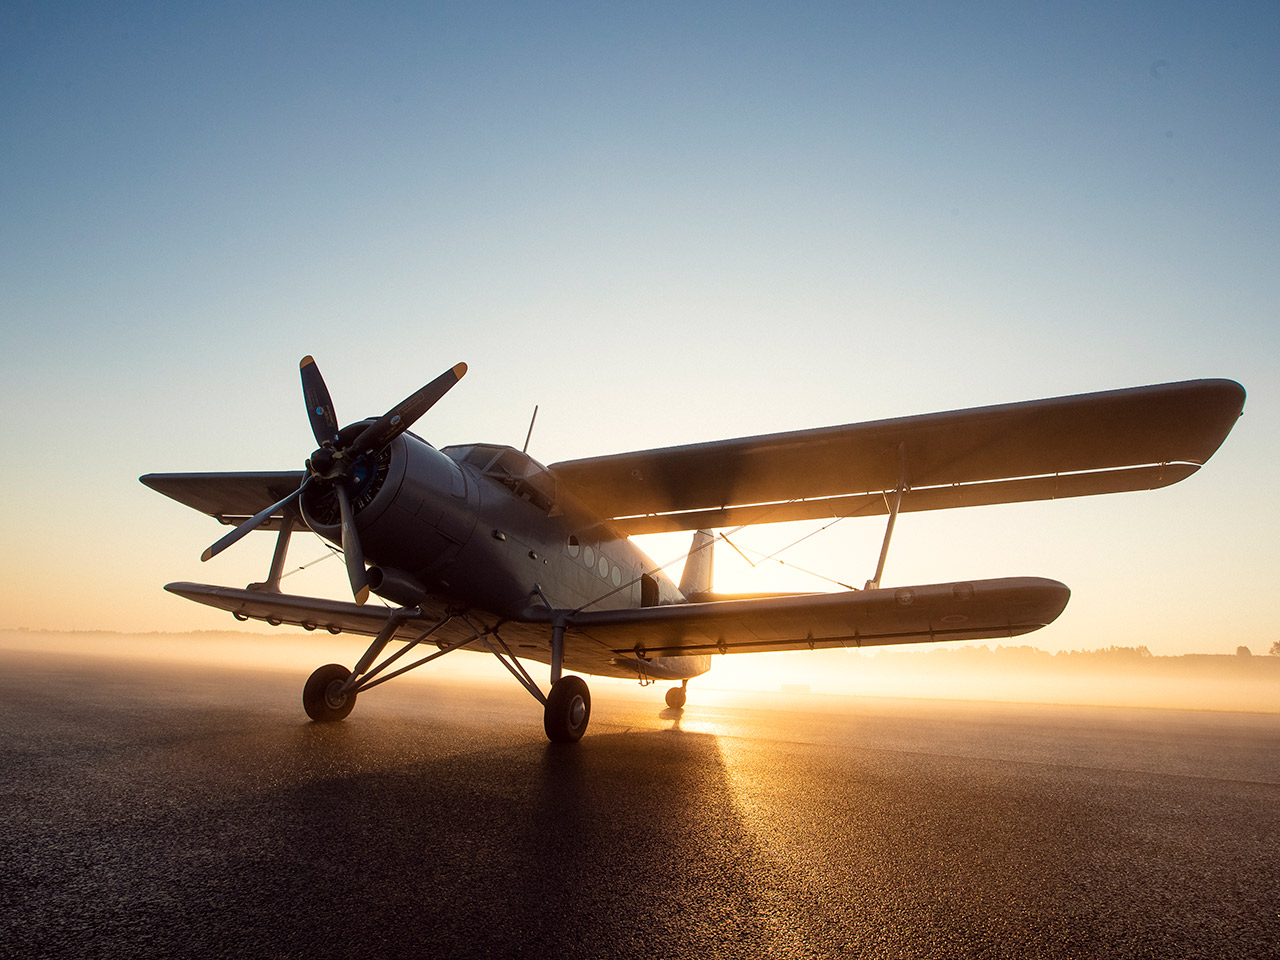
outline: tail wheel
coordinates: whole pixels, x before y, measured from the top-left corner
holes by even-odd
[[[303,692],[303,705],[308,716],[316,722],[330,722],[343,720],[353,711],[357,693],[349,691],[341,694],[341,687],[351,675],[351,671],[339,664],[327,664],[316,669],[307,680]]]
[[[685,686],[671,688],[666,692],[665,699],[668,706],[673,709],[682,709],[686,702],[687,696]]]
[[[578,676],[564,676],[552,685],[545,707],[544,716],[544,728],[547,736],[553,743],[573,743],[581,739],[587,727],[590,715],[590,694],[586,682]]]

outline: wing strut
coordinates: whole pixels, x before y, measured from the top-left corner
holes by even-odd
[[[898,446],[899,464],[899,478],[893,501],[890,509],[885,533],[874,577],[866,582],[865,589],[879,589],[885,565],[892,535],[906,485],[906,465],[905,442],[900,442]]]
[[[292,532],[295,528],[298,518],[296,501],[286,506],[277,539],[267,579],[263,582],[248,585],[248,589],[276,593],[280,593],[280,585]]]

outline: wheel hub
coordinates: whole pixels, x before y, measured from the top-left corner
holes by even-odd
[[[346,703],[347,697],[344,690],[345,680],[334,680],[326,687],[325,694],[325,702],[328,707],[335,710],[339,709]]]

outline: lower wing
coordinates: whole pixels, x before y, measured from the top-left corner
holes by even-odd
[[[1007,638],[1031,632],[1052,622],[1064,609],[1071,592],[1058,581],[1038,578],[1006,578],[990,580],[844,592],[694,603],[616,611],[587,612],[574,615],[567,621],[570,632],[619,654],[647,656],[676,656],[869,646],[938,641]]]
[[[1012,638],[1039,629],[1056,619],[1069,600],[1070,590],[1058,581],[1039,578],[1005,578],[896,588],[669,605],[626,610],[585,612],[553,611],[522,621],[490,621],[481,613],[455,618],[432,633],[432,641],[451,647],[471,643],[479,650],[481,634],[499,637],[516,655],[545,663],[551,660],[551,623],[557,617],[565,618],[565,668],[589,674],[634,678],[637,664],[649,658],[884,645],[922,642]],[[382,629],[389,613],[345,602],[190,583],[172,583],[165,588],[180,596],[232,612],[238,618],[373,636]],[[445,618],[445,611],[423,608],[422,615],[408,620],[395,632],[394,640],[413,641]]]

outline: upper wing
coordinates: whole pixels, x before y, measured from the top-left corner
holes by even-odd
[[[303,471],[150,474],[139,477],[142,483],[184,504],[212,516],[226,524],[237,525],[296,490],[303,481]],[[257,529],[278,529],[284,516],[274,516]]]
[[[557,478],[588,506],[629,534],[888,512],[888,495],[906,483],[900,510],[912,511],[1086,495],[1166,486],[1190,475],[1216,451],[1243,410],[1245,389],[1231,380],[1199,380],[666,448],[562,462],[551,466]]]

